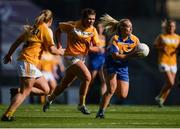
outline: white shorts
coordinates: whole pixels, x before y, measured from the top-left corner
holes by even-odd
[[[18,61],[17,63],[17,67],[18,75],[21,77],[28,77],[37,78],[43,76],[43,75],[39,69],[34,65],[30,63],[23,61]]]
[[[160,72],[165,72],[170,71],[174,73],[178,72],[177,71],[177,65],[171,65],[163,64],[159,64],[159,68]]]
[[[78,61],[82,61],[84,63],[86,59],[85,56],[66,56],[64,57],[66,64],[66,68],[67,68],[72,65],[77,63]]]
[[[52,73],[50,72],[42,71],[43,76],[44,76],[47,81],[54,80],[55,80],[55,79]]]

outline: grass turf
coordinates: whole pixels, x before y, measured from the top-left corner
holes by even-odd
[[[127,128],[125,127],[132,128],[154,128],[152,127],[159,128],[157,127],[165,128],[163,127],[170,128],[176,128],[180,127],[180,107],[176,106],[169,106],[164,108],[160,108],[156,106],[130,106],[112,105],[106,110],[105,119],[97,119],[95,118],[98,107],[97,105],[88,105],[88,108],[92,111],[91,115],[84,115],[80,113],[77,109],[77,105],[52,105],[49,111],[45,113],[42,110],[42,105],[22,105],[15,114],[16,118],[16,121],[10,122],[4,122],[0,121],[0,127],[7,128]],[[0,114],[2,114],[7,107],[7,105],[0,105]]]

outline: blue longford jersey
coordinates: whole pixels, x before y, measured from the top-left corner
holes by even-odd
[[[123,41],[123,40],[120,36],[116,35],[114,35],[111,40],[110,45],[109,45],[107,50],[106,53],[106,65],[112,67],[112,65],[115,66],[126,67],[128,65],[128,61],[126,59],[120,60],[122,59],[113,59],[112,57],[112,53],[117,53],[117,52],[121,54],[126,54],[133,50],[137,45],[139,43],[139,39],[136,36],[132,35],[128,36],[128,38],[127,39]]]

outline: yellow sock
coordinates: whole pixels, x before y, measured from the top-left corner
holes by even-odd
[[[41,104],[45,104],[46,100],[46,96],[45,95],[41,95],[43,96],[40,96],[40,100]]]
[[[15,111],[16,110],[9,110],[11,111],[7,111],[5,114],[5,116],[9,117],[13,116],[13,115]]]
[[[85,105],[86,97],[87,96],[83,96],[82,105]]]

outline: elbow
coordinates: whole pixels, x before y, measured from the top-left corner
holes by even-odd
[[[116,57],[118,56],[112,54],[112,58],[116,60],[119,59],[120,59],[120,57]]]
[[[55,54],[54,50],[55,52],[55,46],[50,46],[49,49],[48,49],[50,53],[54,55]]]

